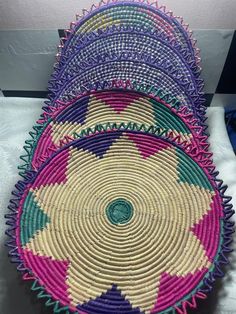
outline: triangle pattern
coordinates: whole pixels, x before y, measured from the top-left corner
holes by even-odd
[[[133,93],[129,92],[129,96],[128,99],[125,92],[114,91],[110,91],[109,94],[106,92],[98,93],[95,94],[96,99],[101,101],[105,103],[118,113],[120,113],[128,107],[133,101],[137,100],[142,97],[142,96],[137,93]],[[131,98],[130,96],[131,94],[132,96]]]
[[[88,136],[81,139],[76,143],[72,145],[74,148],[86,150],[96,155],[97,157],[102,158],[110,147],[115,141],[119,139],[122,134],[122,131],[118,131],[114,132],[109,133],[111,134],[107,134],[104,137],[104,133],[100,133],[92,136]]]
[[[20,222],[21,226],[21,243],[24,247],[25,246],[35,234],[37,231],[42,230],[46,227],[47,223],[50,223],[50,219],[39,206],[34,199],[34,195],[33,192],[29,192],[26,198],[24,203],[23,210]]]
[[[169,130],[176,131],[179,133],[187,134],[191,134],[191,132],[185,124],[177,115],[172,112],[170,108],[159,102],[153,99],[150,99],[151,104],[152,102],[156,123],[161,129],[165,129]]]
[[[64,110],[63,110],[61,114],[59,114],[55,120],[60,123],[60,122],[64,123],[67,122],[76,123],[80,123],[82,126],[85,122],[88,109],[88,106],[90,98],[89,96],[84,96],[71,106],[70,106]]]
[[[206,252],[206,256],[208,257],[212,263],[217,252],[219,245],[219,243],[215,239],[220,237],[215,235],[219,235],[220,231],[220,219],[222,214],[219,212],[219,208],[221,208],[219,195],[215,195],[211,204],[211,210],[205,215],[203,217],[200,221],[191,228],[191,230],[200,241],[202,245],[203,245]]]
[[[149,135],[143,134],[138,134],[127,133],[128,136],[130,140],[134,142],[143,158],[145,159],[157,153],[157,152],[171,147],[171,144],[167,142],[163,141],[160,140],[160,139],[153,137]]]
[[[51,258],[43,256],[35,255],[32,251],[28,250],[23,250],[24,260],[25,258],[26,267],[30,269],[37,279],[39,277],[39,283],[45,288],[48,293],[50,293],[55,300],[60,300],[60,302],[64,307],[71,303],[69,296],[67,291],[68,287],[66,283],[67,276],[67,272],[69,267],[69,262],[67,261],[52,260]]]
[[[183,152],[178,148],[176,148],[176,153],[178,161],[178,164],[177,169],[179,178],[179,182],[187,183],[191,185],[192,184],[208,190],[213,192],[213,188],[210,183],[206,175],[200,166],[190,157]]]
[[[161,277],[160,283],[159,290],[156,303],[150,313],[153,314],[158,313],[166,309],[172,305],[178,302],[191,291],[192,287],[196,287],[203,277],[208,270],[209,269],[205,268],[204,269],[193,274],[189,274],[184,277],[180,276],[172,276],[167,273],[163,273]]]
[[[58,184],[65,183],[67,180],[67,175],[66,175],[68,163],[69,162],[70,152],[68,148],[66,148],[51,159],[45,166],[40,173],[40,175],[35,181],[32,185],[33,190],[34,189],[44,186],[52,184]]]
[[[120,314],[126,313],[127,314],[141,314],[140,310],[137,308],[132,308],[132,306],[129,301],[125,299],[125,298],[121,293],[121,292],[117,287],[116,285],[112,285],[112,288],[105,293],[93,300],[91,298],[91,300],[87,302],[77,306],[77,309],[80,310],[84,311],[90,314],[109,314],[113,313]]]
[[[36,169],[38,169],[41,165],[43,163],[40,159],[39,157],[42,156],[46,156],[46,158],[50,157],[53,153],[53,149],[56,149],[56,146],[53,141],[52,137],[53,129],[52,131],[52,126],[49,124],[44,131],[42,136],[40,136],[35,149],[32,160],[32,167]],[[52,150],[48,149],[51,148]]]

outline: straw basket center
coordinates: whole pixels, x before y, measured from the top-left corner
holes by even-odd
[[[109,204],[106,209],[106,214],[108,219],[111,223],[115,225],[124,224],[128,223],[131,219],[133,215],[133,207],[131,203],[125,199],[118,198],[120,199],[116,199],[110,203]]]

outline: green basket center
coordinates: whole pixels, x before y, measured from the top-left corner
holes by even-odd
[[[133,215],[133,207],[131,203],[124,199],[121,198],[114,200],[107,206],[106,210],[106,214],[108,219],[111,223],[116,225],[120,224],[124,224],[128,223],[131,219]]]

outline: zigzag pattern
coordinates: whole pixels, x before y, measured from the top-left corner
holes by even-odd
[[[177,99],[174,98],[170,95],[165,93],[160,89],[158,89],[154,86],[139,85],[135,83],[131,84],[129,82],[125,83],[121,81],[114,81],[110,83],[112,89],[116,88],[123,89],[140,92],[146,95],[149,95],[157,99],[157,101],[162,101],[170,105],[175,111],[177,115],[179,114],[187,122],[189,127],[191,127],[192,131],[197,134],[200,134],[203,128],[200,126],[198,121],[193,114],[189,111],[187,107],[182,107]],[[30,132],[31,140],[26,141],[25,149],[26,155],[23,155],[21,158],[24,162],[32,160],[36,145],[41,137],[39,131],[40,129],[42,134],[46,128],[48,124],[51,120],[56,118],[68,105],[57,100],[54,107],[44,107],[44,113],[40,116],[42,117],[38,120],[38,124],[32,129],[35,130]],[[48,157],[58,149],[49,145],[44,155],[39,155],[39,160],[42,163],[46,161]],[[74,138],[66,134],[61,141],[62,143],[67,144]],[[85,93],[80,96],[73,101],[75,102],[84,96],[89,95],[89,93]],[[25,163],[17,168],[21,170],[26,169],[26,165]],[[97,91],[102,90],[103,84],[100,84],[100,87],[98,87]],[[96,90],[95,87],[90,90]]]
[[[189,309],[197,307],[198,300],[206,298],[216,280],[224,275],[222,268],[229,262],[234,225],[231,218],[234,213],[230,197],[225,195],[227,188],[220,179],[213,163],[208,141],[200,63],[199,50],[188,26],[183,20],[156,2],[151,3],[147,0],[103,0],[88,10],[83,10],[61,40],[53,73],[49,83],[49,94],[41,115],[26,140],[19,170],[21,178],[16,184],[8,207],[10,211],[6,216],[9,255],[24,279],[32,282],[32,290],[54,313],[77,314],[110,314],[117,310],[120,314],[139,313],[187,314]],[[145,234],[157,226],[159,234],[151,243],[155,232],[147,235],[152,248],[168,235],[161,249],[165,265],[158,274],[158,255],[151,254],[147,244],[144,251],[128,258],[132,271],[126,272],[127,245],[137,238],[137,244],[132,246],[131,255],[145,240]],[[146,218],[137,219],[144,208],[146,215],[152,208],[152,224],[142,226]],[[171,257],[170,247],[177,259],[181,256],[181,263],[173,259],[167,262],[164,251]],[[124,254],[122,262],[116,253],[116,244]],[[162,47],[165,51],[154,54],[149,48],[151,42],[153,50]],[[92,47],[102,47],[102,43],[109,47],[96,53]],[[143,290],[142,281],[146,272],[148,283]],[[135,44],[137,38],[142,38],[143,49]],[[156,276],[153,283],[150,269],[151,265]],[[108,46],[114,40],[116,53]],[[138,261],[143,260],[143,264],[132,264],[138,255]],[[156,205],[160,210],[158,220],[155,215]],[[134,278],[130,287],[125,278],[128,273],[128,280]],[[103,227],[110,234],[103,238]],[[181,65],[185,68],[182,72],[176,69]],[[97,106],[86,108],[93,101]],[[109,239],[109,254],[106,255],[107,245]],[[85,99],[84,106],[79,106],[81,100]],[[135,221],[135,235],[131,235]],[[91,255],[90,248],[98,250]],[[135,111],[129,110],[134,102]],[[168,233],[162,228],[169,225]],[[190,254],[185,265],[182,261]],[[124,41],[128,48],[121,47]],[[105,92],[107,97],[98,97]],[[127,239],[122,238],[127,230]],[[157,109],[149,105],[154,102]],[[174,238],[176,229],[179,236]],[[114,91],[118,96],[112,98]],[[73,129],[76,124],[81,128]],[[32,193],[33,199],[28,201]]]
[[[99,39],[106,38],[106,37],[122,33],[126,34],[130,34],[145,35],[150,38],[156,39],[156,40],[161,42],[174,50],[179,52],[180,56],[183,56],[186,62],[194,74],[198,77],[200,76],[201,69],[199,65],[196,65],[195,60],[193,60],[191,54],[179,44],[165,36],[163,32],[157,30],[145,28],[144,26],[130,25],[111,25],[113,26],[108,26],[104,29],[100,29],[98,33],[94,32],[88,35],[78,35],[77,38],[78,44],[74,45],[70,50],[65,52],[61,57],[58,63],[55,63],[55,71],[52,77],[56,79],[56,73],[59,68],[67,63],[70,58],[78,52],[78,49],[82,49],[91,43]],[[201,80],[202,84],[204,82]]]
[[[177,23],[181,27],[183,31],[185,31],[191,43],[192,48],[196,57],[197,64],[199,64],[201,60],[199,54],[200,50],[196,46],[196,41],[193,37],[193,32],[189,28],[188,24],[184,23],[183,18],[179,16],[175,16],[172,11],[167,10],[165,6],[161,5],[159,6],[157,1],[151,2],[147,0],[143,1],[144,0],[137,0],[133,1],[129,1],[137,4],[146,5],[152,7],[162,13],[171,20]],[[98,5],[92,5],[89,10],[85,9],[82,10],[82,14],[76,14],[76,22],[71,22],[70,29],[65,30],[66,37],[62,38],[59,46],[58,47],[58,51],[57,58],[59,59],[61,55],[62,50],[69,40],[72,37],[80,23],[84,21],[89,15],[93,13],[97,10],[106,7],[110,4],[123,2],[119,0],[115,0],[110,1],[110,0],[105,1],[101,0]]]
[[[178,86],[179,90],[178,93],[184,90],[189,103],[194,104],[197,108],[193,110],[198,110],[199,106],[205,102],[202,91],[204,86],[201,79],[196,79],[197,89],[194,88],[192,82],[178,76],[178,73],[175,68],[167,64],[163,61],[160,62],[154,59],[148,57],[148,54],[130,53],[123,53],[115,55],[109,55],[105,53],[104,55],[98,55],[96,59],[90,59],[86,64],[84,61],[82,65],[76,65],[75,71],[76,75],[74,78],[71,74],[67,75],[62,79],[58,78],[55,84],[51,84],[50,90],[52,99],[68,97],[68,93],[73,94],[72,98],[81,91],[80,83],[82,82],[81,77],[81,73],[83,76],[83,81],[87,81],[91,71],[98,72],[99,66],[103,66],[107,72],[111,66],[114,66],[120,62],[127,63],[132,62],[130,67],[142,64],[149,70],[152,69],[153,73],[159,74],[162,72],[171,83],[175,82]],[[150,85],[153,85],[155,79],[147,78],[145,80],[150,82]],[[132,73],[133,70],[130,69],[131,76],[131,80],[135,79],[136,74]],[[180,95],[177,95],[172,91],[173,96],[177,97]],[[119,70],[115,75],[120,75]]]

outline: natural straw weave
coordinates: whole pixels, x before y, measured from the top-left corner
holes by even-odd
[[[43,286],[46,294],[50,295],[66,309],[79,313],[118,313],[122,314],[135,313],[169,313],[182,304],[185,298],[206,297],[200,290],[205,278],[211,274],[221,246],[223,207],[212,176],[202,167],[199,154],[176,144],[156,131],[154,134],[126,129],[126,130],[107,131],[92,133],[88,130],[87,135],[65,146],[50,159],[26,182],[17,217],[17,247],[24,266],[30,270],[31,278],[37,278],[39,284]]]
[[[178,141],[199,144],[199,134],[203,129],[199,127],[196,118],[184,108],[179,109],[178,106],[169,104],[157,97],[146,95],[142,93],[129,90],[114,90],[89,92],[70,103],[59,103],[59,108],[54,110],[48,115],[46,119],[39,121],[43,126],[40,136],[35,139],[31,146],[32,149],[31,156],[32,165],[34,169],[38,168],[46,158],[50,156],[61,142],[67,143],[72,140],[75,132],[79,133],[83,129],[88,127],[92,128],[99,124],[110,123],[133,122],[139,125],[155,126],[167,131],[174,137],[180,137]]]
[[[51,89],[54,93],[56,98],[61,98],[68,97],[68,93],[73,93],[80,88],[81,84],[87,83],[88,81],[81,81],[81,74],[85,78],[87,71],[93,82],[101,79],[101,74],[103,80],[118,78],[136,80],[139,82],[154,83],[164,90],[172,91],[174,96],[181,99],[183,92],[186,94],[189,105],[193,104],[193,110],[196,110],[201,102],[202,94],[203,82],[199,75],[199,69],[195,67],[191,61],[187,62],[179,50],[167,41],[165,37],[156,34],[152,32],[137,31],[124,29],[114,31],[112,29],[97,36],[84,36],[81,40],[79,45],[74,48],[74,52],[68,57],[63,54],[63,60],[56,65],[56,69],[53,75],[53,81],[51,85]],[[98,73],[97,66],[106,64],[102,73]],[[124,60],[130,64],[129,71],[126,67]],[[179,88],[172,89],[173,83],[179,85]],[[153,80],[148,78],[153,74]],[[104,71],[108,76],[104,77]]]
[[[200,78],[199,56],[190,32],[181,19],[155,4],[149,5],[146,0],[135,1],[102,0],[98,7],[94,6],[66,31],[67,37],[62,39],[55,70],[49,83],[49,95],[39,119],[30,134],[31,138],[25,142],[25,153],[21,158],[23,162],[19,167],[21,179],[15,186],[6,217],[9,254],[25,280],[33,281],[31,290],[58,314],[187,314],[188,308],[197,308],[197,299],[205,299],[217,278],[223,276],[222,266],[228,263],[227,253],[231,251],[233,224],[230,220],[234,212],[230,203],[231,198],[225,195],[226,187],[219,178],[212,161],[205,124],[205,108],[202,95],[203,82]]]

